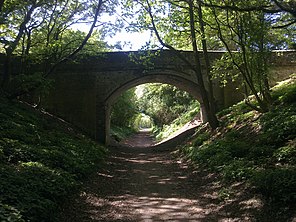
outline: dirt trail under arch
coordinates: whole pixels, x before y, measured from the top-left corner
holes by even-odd
[[[111,148],[110,156],[107,160],[105,166],[98,172],[93,175],[85,184],[79,195],[73,197],[66,205],[62,211],[62,215],[59,221],[79,222],[98,221],[143,221],[147,222],[154,221],[257,221],[258,217],[259,221],[272,221],[272,220],[259,220],[266,217],[264,215],[258,216],[258,210],[262,207],[262,203],[257,199],[253,197],[251,193],[246,194],[242,191],[237,194],[233,197],[226,200],[221,200],[221,187],[215,175],[192,167],[178,159],[173,158],[171,154],[167,152],[158,152],[148,147],[154,142],[148,132],[141,132],[123,142],[123,146]],[[237,184],[230,189],[237,190],[242,190],[241,184]]]

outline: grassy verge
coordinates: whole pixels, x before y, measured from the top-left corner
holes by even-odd
[[[60,202],[79,187],[83,178],[98,168],[98,164],[102,159],[106,153],[106,149],[82,135],[74,133],[70,133],[55,121],[51,121],[31,112],[23,105],[18,103],[0,99],[0,189],[0,221],[54,221],[56,211]]]
[[[153,130],[153,134],[154,134],[157,141],[161,141],[167,138],[184,126],[184,125],[190,121],[192,121],[197,114],[198,116],[199,110],[200,112],[200,107],[198,102],[195,102],[191,104],[191,105],[188,109],[189,111],[183,114],[182,114],[171,123],[172,124],[167,125],[163,125],[163,127],[159,128],[161,127],[154,126]]]
[[[226,189],[232,184],[239,182],[244,183],[250,188],[262,196],[266,203],[275,203],[285,209],[295,205],[296,199],[296,80],[295,75],[290,79],[283,82],[274,88],[272,94],[274,104],[270,112],[262,114],[252,110],[242,102],[234,106],[219,113],[219,118],[222,126],[213,132],[208,129],[205,125],[201,126],[193,138],[180,148],[181,153],[196,164],[218,174],[221,178]],[[274,212],[280,213],[279,210]]]
[[[137,131],[134,129],[130,127],[124,127],[120,126],[112,125],[110,130],[110,134],[111,136],[115,141],[120,142],[120,141],[125,139],[133,134],[135,134]]]

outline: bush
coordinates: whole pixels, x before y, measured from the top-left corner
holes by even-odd
[[[0,158],[1,162],[0,167],[0,215],[1,221],[17,221],[30,220],[31,222],[38,221],[47,221],[52,220],[59,204],[69,193],[78,188],[83,178],[98,168],[98,164],[102,159],[106,153],[106,149],[80,134],[69,133],[62,129],[66,128],[53,121],[49,121],[36,114],[26,110],[24,106],[17,103],[9,102],[0,98]]]
[[[198,136],[197,137],[193,139],[192,144],[193,142],[193,146],[197,147],[200,146],[206,141],[210,138],[210,134],[207,132],[203,132],[205,133],[198,134]]]
[[[272,95],[276,102],[271,108],[269,112],[258,115],[242,102],[219,113],[219,115],[222,127],[215,130],[208,134],[198,134],[182,148],[183,153],[189,158],[202,167],[209,168],[219,174],[222,178],[225,185],[237,181],[244,182],[248,185],[252,185],[260,193],[274,204],[278,202],[288,210],[291,203],[295,203],[296,198],[296,123],[295,84],[289,80],[280,87],[275,88]],[[221,196],[228,198],[229,194],[228,190],[221,189]]]
[[[262,144],[270,144],[274,146],[277,146],[282,145],[287,141],[295,138],[296,134],[296,103],[295,105],[287,106],[283,106],[274,108],[273,110],[265,114],[260,118],[260,122],[262,126],[262,134],[260,139]]]
[[[282,103],[291,104],[296,102],[296,74],[292,74],[290,79],[287,80],[282,82],[273,88],[272,95],[273,99],[277,102]]]
[[[74,180],[73,175],[62,171],[55,171],[37,162],[28,162],[16,167],[1,167],[0,174],[4,181],[0,181],[1,201],[15,207],[15,208],[20,210],[25,219],[31,221],[46,220],[56,209],[58,200],[62,200],[73,188],[76,188],[77,182]]]
[[[263,170],[256,173],[251,179],[252,184],[256,187],[257,190],[261,193],[268,199],[272,201],[277,201],[292,202],[296,201],[296,169],[266,169],[268,170]]]
[[[288,164],[292,164],[296,165],[296,139],[293,139],[295,140],[289,142],[286,146],[281,147],[275,151],[273,155],[276,159],[279,162]]]
[[[23,220],[20,211],[13,207],[6,204],[3,204],[0,200],[0,221],[3,222],[25,222],[24,218]]]
[[[225,166],[222,173],[223,177],[226,181],[242,181],[248,179],[253,175],[254,169],[253,163],[247,160],[239,159],[234,159],[231,163]]]
[[[112,125],[110,131],[110,133],[111,137],[115,139],[115,140],[119,142],[120,141],[135,133],[136,131],[135,129],[128,127]]]

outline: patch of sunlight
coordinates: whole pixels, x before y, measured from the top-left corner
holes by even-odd
[[[289,79],[287,79],[283,81],[279,82],[273,87],[271,88],[274,90],[281,89],[281,88],[286,86],[290,84],[292,84],[296,82],[296,73],[292,74],[291,74]]]
[[[145,84],[140,85],[136,86],[136,88],[135,92],[138,99],[142,97],[144,93]]]
[[[153,121],[151,117],[143,113],[141,113],[136,119],[134,124],[139,130],[140,131],[151,132],[153,128]]]

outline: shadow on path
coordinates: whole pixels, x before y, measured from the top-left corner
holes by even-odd
[[[270,212],[262,212],[263,203],[251,193],[245,193],[244,188],[242,184],[236,184],[229,188],[229,190],[235,190],[234,194],[228,198],[223,200],[221,198],[223,190],[216,175],[197,169],[193,168],[184,162],[172,158],[171,154],[167,152],[157,152],[147,145],[154,143],[148,133],[142,133],[124,142],[125,146],[111,148],[111,154],[102,170],[94,174],[85,184],[79,195],[73,197],[64,208],[61,217],[58,221],[71,222],[103,221],[107,222],[114,221],[199,221],[203,222],[208,221],[274,221],[272,217],[268,216]],[[143,139],[141,148],[138,143]],[[226,191],[224,195],[229,195]]]

